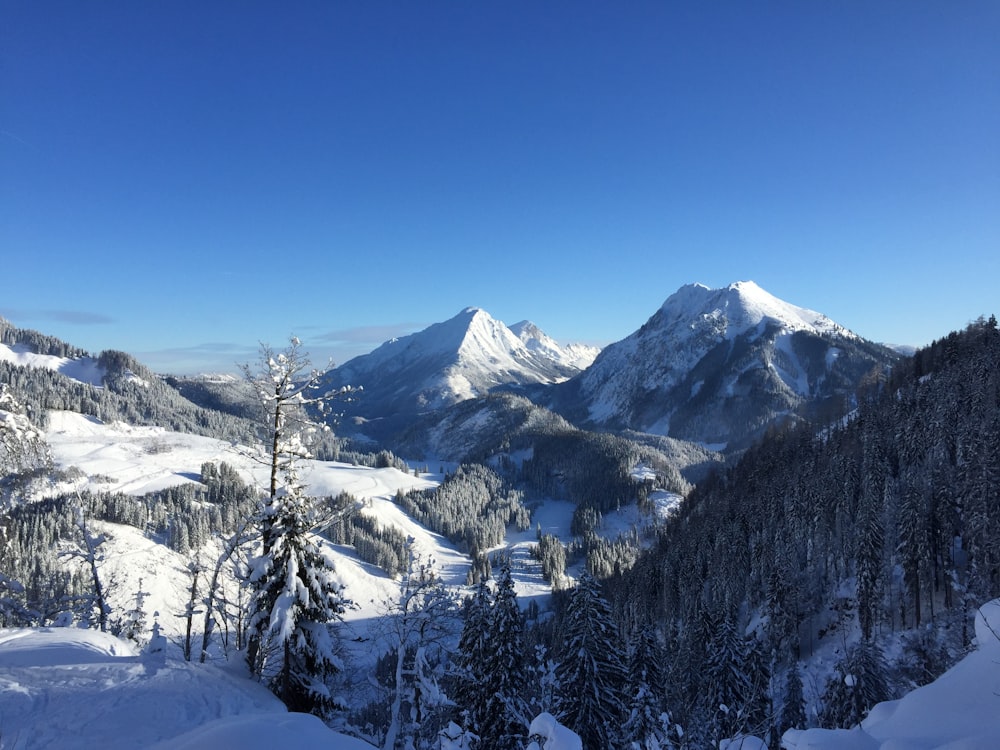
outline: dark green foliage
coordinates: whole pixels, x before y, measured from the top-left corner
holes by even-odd
[[[827,685],[823,697],[823,710],[820,717],[823,726],[849,728],[858,724],[875,704],[893,698],[888,676],[888,669],[879,647],[863,642],[850,649],[844,659],[836,665],[834,673]]]
[[[16,328],[8,321],[0,316],[0,343],[13,347],[21,346],[29,351],[39,354],[72,359],[88,356],[87,352],[81,349],[70,345],[58,339],[33,330]]]
[[[402,574],[409,566],[409,553],[406,535],[394,527],[384,527],[370,516],[362,512],[357,501],[346,492],[335,498],[328,498],[327,503],[335,520],[322,530],[323,535],[333,543],[338,544],[353,545],[360,559],[381,568],[391,576],[396,577]]]
[[[505,558],[501,563],[497,580],[497,587],[487,624],[486,651],[481,655],[483,684],[486,689],[486,700],[477,723],[471,728],[479,736],[483,747],[495,748],[499,750],[521,750],[525,742],[527,728],[530,723],[527,698],[529,685],[523,617],[517,602],[509,561]]]
[[[176,551],[186,553],[203,545],[214,534],[228,535],[235,532],[257,505],[257,492],[242,482],[236,471],[224,463],[217,465],[209,463],[202,466],[203,485],[189,483],[139,497],[115,493],[87,493],[67,495],[11,507],[0,521],[0,570],[22,584],[22,614],[29,620],[20,624],[49,624],[61,613],[72,609],[75,599],[83,594],[85,583],[63,570],[56,555],[59,542],[73,539],[78,534],[72,509],[79,504],[87,518],[131,526],[164,543]]]
[[[650,609],[641,616],[664,624],[674,656],[674,683],[680,685],[669,705],[685,728],[708,718],[695,700],[706,665],[695,647],[703,612],[727,613],[742,630],[755,615],[762,615],[760,640],[777,672],[783,673],[796,658],[808,659],[826,638],[841,642],[856,626],[874,649],[882,637],[920,625],[950,635],[944,648],[936,635],[916,643],[898,670],[911,681],[918,672],[937,673],[960,654],[971,633],[969,614],[982,602],[1000,595],[1000,351],[1000,334],[992,322],[981,320],[898,363],[892,371],[874,370],[859,392],[857,409],[830,426],[801,424],[772,430],[726,473],[705,478],[661,529],[658,542],[614,587],[624,592],[615,600],[623,619],[631,617],[639,601]],[[892,683],[877,682],[863,694],[893,696]],[[857,719],[868,698],[851,703],[855,712],[836,721]]]
[[[562,644],[557,671],[560,689],[556,705],[556,718],[582,738],[584,750],[614,750],[621,747],[620,734],[625,719],[628,681],[622,642],[607,602],[601,594],[598,581],[584,573],[572,594],[562,622]]]
[[[788,669],[785,680],[780,712],[777,724],[777,734],[780,738],[787,730],[793,728],[806,728],[806,717],[801,676],[797,664],[792,664]]]
[[[533,556],[541,562],[543,577],[555,588],[561,588],[565,574],[566,562],[566,549],[558,538],[549,534],[544,534],[539,539],[538,543],[532,550]]]
[[[136,369],[127,371],[140,379],[128,377],[125,371],[108,371],[103,388],[71,380],[57,371],[19,366],[0,360],[0,382],[7,382],[18,399],[44,428],[44,412],[49,409],[71,411],[91,416],[106,422],[120,421],[135,425],[159,426],[169,430],[225,439],[246,441],[252,434],[252,424],[228,414],[195,406],[129,357],[128,362]],[[119,364],[118,356],[102,356],[101,360]]]
[[[269,498],[261,512],[268,520],[262,527],[264,553],[253,561],[250,578],[253,594],[248,630],[258,645],[248,656],[252,671],[267,681],[272,690],[291,711],[311,712],[321,716],[336,706],[327,681],[341,669],[333,628],[349,605],[333,575],[333,566],[312,537],[310,506],[315,502],[303,494],[291,475],[286,482],[284,494]]]
[[[522,503],[522,493],[514,489],[496,473],[485,466],[474,464],[463,464],[436,489],[397,494],[395,501],[412,517],[461,546],[467,551],[492,547],[502,543],[508,525],[513,524],[521,531],[530,527],[530,513]]]
[[[666,711],[663,693],[666,675],[663,663],[663,653],[653,628],[646,625],[635,634],[630,651],[628,666],[628,718],[623,728],[624,738],[630,748],[666,750],[671,747],[669,715]]]

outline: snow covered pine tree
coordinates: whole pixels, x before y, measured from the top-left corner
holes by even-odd
[[[320,374],[311,367],[298,339],[292,336],[289,347],[277,354],[263,344],[258,371],[245,366],[244,371],[260,400],[266,418],[270,463],[270,490],[258,513],[262,552],[251,561],[250,580],[252,592],[247,659],[252,672],[265,681],[290,710],[323,714],[335,706],[327,682],[340,668],[332,628],[349,604],[335,578],[332,562],[322,552],[311,531],[317,518],[313,498],[308,497],[296,473],[296,460],[309,456],[308,445],[316,426],[307,418],[306,405],[320,401],[307,395],[316,387]]]

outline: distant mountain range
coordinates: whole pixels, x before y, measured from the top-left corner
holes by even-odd
[[[739,450],[779,419],[823,420],[849,405],[862,378],[895,362],[900,353],[866,340],[820,313],[780,300],[747,280],[717,290],[696,284],[681,287],[634,333],[602,350],[584,345],[560,345],[528,320],[508,327],[479,308],[469,307],[452,318],[405,337],[393,339],[327,373],[323,384],[333,390],[347,385],[363,387],[359,397],[342,405],[338,433],[392,446],[395,440],[414,446],[414,429],[437,430],[433,443],[439,446],[468,444],[461,436],[443,434],[468,423],[444,412],[456,404],[497,393],[515,393],[556,414],[575,427],[602,432],[626,432],[669,437],[722,450]],[[115,367],[116,380],[143,384],[153,377],[130,358],[102,356],[98,360],[46,336],[14,329],[5,323],[0,360],[58,370],[81,381],[101,383]],[[209,377],[164,379],[192,403],[243,417],[250,415],[249,392],[239,379]]]
[[[590,347],[561,346],[528,322],[508,327],[480,309],[469,308],[453,318],[406,337],[387,342],[370,354],[355,358],[329,374],[329,386],[364,385],[363,397],[345,407],[346,427],[383,440],[398,434],[417,419],[468,399],[502,391],[515,391],[554,411],[575,425],[599,431],[632,431],[667,436],[723,448],[739,448],[781,417],[822,418],[825,409],[840,409],[866,374],[894,361],[899,355],[887,347],[869,342],[820,313],[784,302],[748,280],[717,290],[693,283],[678,290],[634,333],[600,352]]]

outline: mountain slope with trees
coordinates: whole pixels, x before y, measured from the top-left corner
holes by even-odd
[[[838,652],[829,683],[808,698],[807,720],[829,726],[852,726],[874,705],[937,676],[968,648],[976,608],[1000,594],[1000,336],[994,317],[933,343],[864,388],[856,410],[826,429],[804,423],[773,430],[728,471],[700,483],[661,532],[659,543],[611,587],[619,617],[633,628],[654,624],[665,638],[672,661],[666,701],[680,723],[708,726],[727,721],[725,731],[775,732],[783,727],[781,716],[802,716],[800,670]],[[717,713],[719,686],[729,678],[705,679],[727,641],[729,674],[736,682],[724,716]]]

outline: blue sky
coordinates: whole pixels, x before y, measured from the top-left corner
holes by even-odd
[[[0,2],[0,315],[87,348],[129,350],[161,372],[229,369],[252,358],[259,340],[280,344],[295,332],[321,364],[330,355],[338,362],[475,305],[510,324],[528,317],[557,340],[606,344],[632,333],[682,284],[697,281],[714,287],[749,278],[788,302],[818,310],[870,339],[921,345],[1000,307],[1000,2],[979,2],[421,2],[185,2]]]

